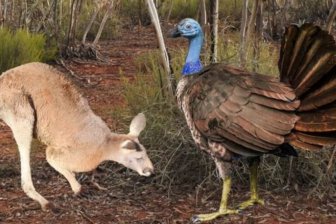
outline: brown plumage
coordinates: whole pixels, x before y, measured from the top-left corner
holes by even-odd
[[[178,96],[180,102],[188,98],[189,105],[185,105],[185,110],[189,110],[191,117],[196,129],[202,137],[209,141],[221,142],[230,152],[245,156],[255,156],[271,152],[286,142],[304,150],[315,150],[324,146],[336,144],[336,77],[335,54],[336,50],[335,43],[332,37],[318,27],[310,24],[305,24],[299,28],[293,25],[287,28],[282,44],[279,62],[280,79],[249,72],[223,64],[214,64],[205,68],[197,75],[181,78],[189,80]],[[205,144],[203,148],[209,148]]]
[[[257,193],[257,175],[258,157],[266,153],[272,153],[280,156],[297,155],[293,148],[317,152],[323,147],[336,145],[336,48],[334,39],[326,32],[311,24],[305,24],[300,27],[292,25],[287,28],[281,45],[279,65],[280,77],[276,78],[249,72],[223,64],[216,64],[210,65],[200,70],[199,53],[203,35],[198,23],[191,19],[185,19],[178,24],[173,33],[173,37],[182,36],[189,39],[189,51],[183,71],[183,76],[179,82],[177,89],[177,100],[184,113],[193,138],[199,148],[211,154],[219,172],[224,181],[222,199],[218,212],[194,216],[194,222],[211,220],[221,215],[236,213],[237,210],[228,209],[227,201],[231,185],[230,170],[232,158],[236,156],[250,157],[251,165],[251,199],[239,205],[239,210],[256,203],[263,204]]]

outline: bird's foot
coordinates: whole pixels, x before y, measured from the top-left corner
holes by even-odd
[[[264,205],[264,200],[259,198],[250,198],[250,199],[246,201],[241,203],[238,208],[239,210],[243,210],[248,207],[256,204]]]
[[[225,209],[223,209],[217,212],[207,214],[203,214],[195,215],[191,218],[191,221],[194,223],[198,223],[206,221],[210,221],[216,219],[217,217],[232,214],[238,214],[239,212],[239,210]]]

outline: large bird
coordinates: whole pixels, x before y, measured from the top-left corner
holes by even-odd
[[[280,73],[279,79],[265,75],[249,72],[224,64],[213,64],[203,68],[199,58],[203,41],[203,32],[198,22],[190,18],[180,21],[172,32],[172,37],[186,37],[189,41],[189,50],[177,89],[177,101],[184,114],[194,140],[198,147],[211,155],[223,181],[223,190],[219,211],[212,213],[193,216],[193,221],[208,221],[222,215],[236,213],[240,210],[254,204],[264,204],[257,191],[257,171],[260,155],[271,153],[282,156],[296,154],[295,149],[317,151],[324,147],[336,144],[336,48],[334,38],[318,27],[311,24],[305,24],[301,26],[291,25],[287,27],[282,41],[278,66]],[[231,161],[235,157],[247,157],[250,162],[250,184],[251,198],[239,205],[238,209],[229,209],[227,203],[231,185],[231,177],[230,173]]]

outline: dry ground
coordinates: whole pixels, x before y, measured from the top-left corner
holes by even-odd
[[[221,192],[220,188],[202,189],[196,191],[194,187],[197,183],[171,187],[173,193],[168,194],[167,189],[151,183],[150,178],[139,177],[132,172],[112,163],[106,163],[101,166],[96,176],[96,181],[109,190],[105,191],[97,190],[90,182],[90,174],[78,175],[79,181],[93,193],[86,198],[73,196],[69,185],[64,178],[57,173],[46,163],[43,147],[34,141],[32,157],[32,169],[35,186],[40,193],[60,208],[60,213],[44,212],[39,209],[38,205],[26,196],[20,188],[20,175],[19,160],[16,146],[9,129],[3,125],[0,129],[0,145],[1,149],[0,166],[0,223],[7,223],[149,223],[188,223],[192,214],[217,210]],[[119,40],[104,42],[101,46],[101,53],[110,60],[105,64],[89,61],[66,61],[67,67],[80,77],[90,81],[90,85],[84,80],[77,80],[94,111],[101,116],[108,123],[112,130],[117,130],[118,122],[109,117],[107,111],[117,104],[123,105],[123,97],[121,93],[121,88],[118,84],[120,79],[120,70],[131,79],[135,74],[134,58],[144,52],[156,48],[155,37],[151,28],[147,28],[140,30],[127,31]],[[299,191],[290,188],[285,190],[280,186],[272,191],[266,191],[261,188],[261,194],[267,203],[264,207],[258,206],[250,208],[238,215],[217,219],[215,223],[336,223],[336,195],[329,195],[322,198],[308,197],[311,190],[299,185]],[[235,186],[230,203],[236,204],[248,197],[248,186]]]

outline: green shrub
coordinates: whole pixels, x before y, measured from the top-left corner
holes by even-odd
[[[26,63],[36,61],[44,61],[52,59],[55,55],[55,48],[45,49],[46,40],[43,34],[32,34],[25,30],[18,30],[13,32],[3,27],[0,31],[0,72],[5,71],[13,67]]]

